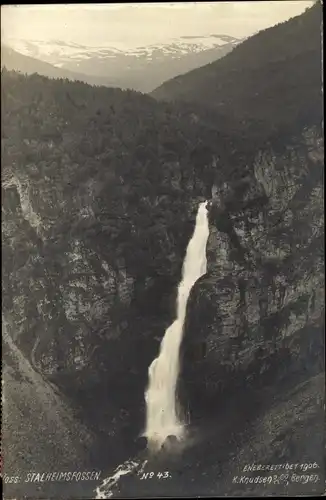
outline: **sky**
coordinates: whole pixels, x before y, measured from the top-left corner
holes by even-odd
[[[245,1],[227,2],[194,2],[139,4],[77,4],[47,5],[13,5],[1,7],[1,37],[3,41],[13,38],[48,41],[53,40],[61,40],[65,42],[72,42],[88,46],[106,46],[135,47],[143,45],[166,42],[172,38],[193,35],[225,34],[241,38],[249,36],[256,32],[300,14],[314,3],[310,1],[300,0],[295,1],[279,0],[252,2]]]

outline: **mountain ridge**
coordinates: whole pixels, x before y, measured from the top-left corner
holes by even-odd
[[[64,69],[58,68],[47,62],[25,55],[21,54],[5,44],[1,44],[1,68],[6,67],[7,70],[14,70],[29,74],[37,73],[44,76],[52,78],[59,78],[68,79],[72,81],[83,81],[92,85],[116,86],[114,84],[110,84],[107,79],[90,75],[87,75]]]
[[[89,47],[78,44],[56,40],[52,40],[48,42],[8,39],[7,44],[13,49],[24,55],[49,63],[63,71],[71,71],[82,75],[84,81],[88,82],[104,79],[104,84],[108,83],[123,88],[130,88],[143,92],[149,92],[165,80],[178,74],[201,66],[222,57],[234,48],[242,40],[226,35],[209,35],[172,39],[168,42],[163,44],[159,43],[131,48],[109,46]],[[9,69],[20,69],[17,67]]]
[[[268,126],[268,121],[274,120],[275,116],[279,114],[279,124],[304,118],[296,110],[297,103],[309,102],[308,113],[317,113],[322,121],[322,111],[320,107],[321,89],[321,62],[322,56],[320,38],[322,15],[321,5],[317,3],[302,14],[268,29],[259,32],[246,40],[223,58],[166,82],[151,93],[154,98],[163,100],[195,102],[218,109],[220,113],[230,116],[239,121],[261,120],[263,126]],[[297,82],[304,82],[300,86]]]

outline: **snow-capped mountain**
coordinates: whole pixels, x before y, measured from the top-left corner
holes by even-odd
[[[62,69],[104,78],[124,88],[131,88],[145,92],[149,92],[168,79],[209,63],[224,56],[234,48],[242,40],[226,35],[213,34],[204,36],[184,36],[177,39],[172,39],[163,44],[155,44],[137,47],[126,47],[118,44],[103,46],[89,46],[58,40],[25,40],[14,38],[5,39],[6,44],[21,54],[43,61]]]
[[[115,46],[88,46],[75,43],[56,40],[45,41],[39,40],[25,40],[14,38],[8,38],[5,42],[14,49],[22,54],[37,58],[57,66],[70,63],[72,58],[75,61],[82,61],[97,56],[101,58],[113,57],[121,55],[151,58],[158,55],[178,58],[190,53],[199,53],[208,49],[219,48],[225,45],[236,45],[241,40],[225,35],[207,35],[205,36],[184,36],[177,39],[171,39],[168,43],[162,44],[155,44],[133,48],[134,47],[123,47],[117,43]]]
[[[109,81],[109,78],[80,73],[57,67],[51,64],[36,58],[22,54],[3,44],[1,46],[1,68],[5,67],[8,70],[14,70],[29,74],[37,73],[50,78],[62,78],[72,80],[72,81],[77,80],[93,85],[111,86],[115,87],[119,85],[113,80]]]

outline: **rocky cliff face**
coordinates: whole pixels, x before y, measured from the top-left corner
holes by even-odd
[[[3,312],[9,334],[37,372],[41,373],[45,378],[58,384],[67,392],[78,393],[87,381],[89,386],[95,385],[103,366],[98,366],[97,351],[103,349],[103,345],[111,345],[102,360],[114,376],[114,367],[119,366],[119,359],[115,358],[117,345],[125,342],[124,335],[129,308],[134,295],[134,279],[128,272],[123,258],[109,264],[86,242],[81,231],[72,232],[71,226],[64,231],[64,220],[73,210],[75,224],[86,221],[90,224],[94,219],[92,208],[93,199],[91,194],[81,200],[78,196],[60,201],[60,183],[52,184],[45,179],[22,176],[17,172],[11,176],[4,175],[3,192],[4,207],[3,226],[4,252],[3,256],[4,274],[3,289],[4,293]]]
[[[294,373],[300,378],[304,374],[316,375],[322,368],[322,355],[324,304],[323,228],[324,224],[322,174],[323,142],[316,130],[311,127],[297,141],[297,147],[292,147],[280,154],[272,150],[258,152],[253,164],[252,175],[240,181],[230,181],[216,187],[211,216],[211,231],[208,246],[208,272],[194,287],[189,304],[182,359],[183,367],[183,384],[186,388],[190,410],[199,417],[205,415],[208,406],[219,405],[223,396],[230,395],[237,388],[247,391],[254,387],[275,384]]]

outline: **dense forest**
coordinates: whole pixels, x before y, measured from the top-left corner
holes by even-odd
[[[3,320],[12,342],[38,375],[67,398],[81,422],[95,437],[94,460],[112,466],[131,455],[144,422],[144,397],[148,366],[157,354],[164,331],[174,317],[176,289],[199,202],[212,198],[206,274],[195,284],[190,297],[181,355],[182,368],[177,392],[191,422],[204,429],[213,421],[225,470],[240,472],[234,457],[243,457],[246,462],[315,460],[324,444],[311,433],[321,429],[323,370],[324,279],[323,148],[320,61],[320,8],[318,4],[297,18],[255,35],[222,59],[168,83],[153,95],[174,98],[165,102],[136,92],[13,72],[3,68],[1,75],[3,254]],[[216,462],[216,438],[207,440],[214,449],[203,453],[202,471],[210,471],[214,480],[194,487],[198,494],[216,494],[216,480],[221,494],[237,493]],[[253,416],[259,424],[251,430],[252,448],[236,434]],[[4,359],[10,378],[17,368],[7,345]],[[13,451],[12,460],[27,468],[20,452]],[[212,106],[219,94],[226,106]],[[184,480],[192,481],[190,465]],[[116,455],[106,453],[109,445]]]

